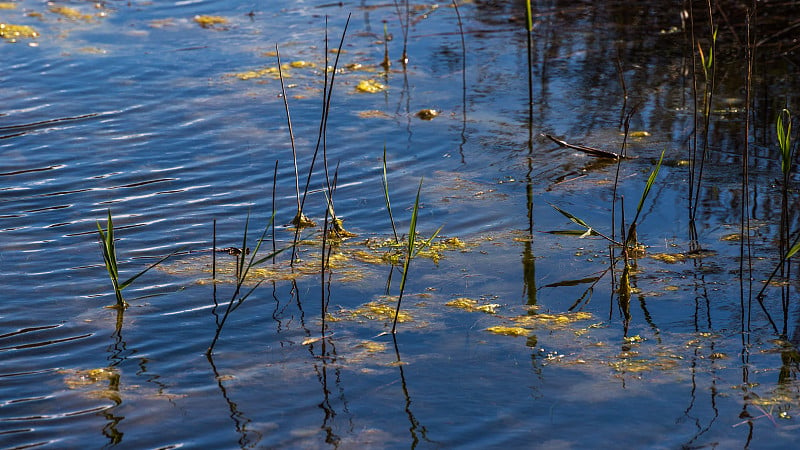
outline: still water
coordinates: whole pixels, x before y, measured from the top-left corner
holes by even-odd
[[[690,241],[690,148],[702,148],[702,130],[695,134],[695,103],[705,83],[681,7],[644,3],[535,1],[531,44],[533,103],[529,102],[524,2],[414,2],[322,1],[38,2],[23,0],[0,8],[0,22],[33,27],[39,35],[2,42],[0,161],[0,448],[49,448],[565,448],[788,448],[798,439],[798,373],[796,282],[771,285],[761,306],[755,296],[778,262],[781,168],[773,131],[776,112],[797,100],[788,73],[792,56],[761,60],[755,71],[747,186],[741,184],[746,92],[736,13],[720,35],[719,63],[709,131],[709,149],[696,199],[696,242]],[[297,267],[288,267],[289,251],[261,265],[236,298],[232,255],[211,248],[241,247],[246,225],[251,249],[276,211],[259,255],[291,245],[297,201],[292,144],[276,68],[280,52],[302,191],[313,162],[304,212],[319,225],[303,230]],[[375,244],[394,239],[382,185],[384,148],[392,209],[400,239],[406,231],[421,180],[418,231],[427,238],[442,225],[436,254],[422,254],[411,262],[395,339],[389,332],[402,276]],[[566,219],[552,204],[618,239],[622,207],[629,222],[660,152],[665,160],[639,216],[638,239],[648,248],[632,262],[631,296],[619,295],[622,262],[611,271],[609,243]],[[170,252],[178,253],[123,290],[130,307],[119,311],[98,244],[96,223],[113,212],[121,277],[129,278]],[[321,231],[329,196],[351,237],[331,250],[331,269],[320,273]],[[326,189],[322,147],[315,159],[325,92],[324,67],[336,65],[323,149],[334,191]],[[540,134],[619,153],[625,140],[627,158],[618,163],[559,146]],[[708,49],[710,32],[704,5],[696,6],[696,39]],[[212,354],[205,356],[232,297],[234,302]],[[741,245],[743,216],[748,219],[750,246]]]

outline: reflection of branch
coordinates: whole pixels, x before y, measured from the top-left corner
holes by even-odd
[[[410,426],[409,430],[412,440],[411,448],[413,449],[419,444],[419,437],[417,434],[417,429],[425,441],[433,443],[435,442],[427,438],[427,429],[421,425],[414,415],[411,409],[411,403],[412,403],[404,375],[403,364],[401,360],[396,334],[392,334],[393,343],[396,355],[396,361],[400,374],[401,383],[405,400],[405,410],[409,420]]]
[[[567,280],[548,284],[539,288],[566,287],[576,286],[583,284],[590,283],[590,285],[582,294],[568,309],[568,311],[572,311],[582,303],[587,304],[591,299],[594,288],[601,279],[614,267],[610,265],[598,275],[579,279]]]
[[[109,350],[111,353],[108,358],[109,362],[109,368],[107,377],[108,385],[104,397],[112,401],[115,405],[105,409],[100,413],[107,421],[102,430],[102,434],[108,438],[110,445],[114,445],[119,444],[122,440],[124,433],[116,429],[125,416],[118,416],[114,415],[113,410],[122,404],[122,397],[120,393],[120,373],[114,368],[125,360],[127,351],[126,344],[122,336],[122,328],[124,321],[124,308],[114,308],[117,312],[114,332],[112,333],[113,343]]]
[[[524,295],[528,296],[527,297],[526,305],[533,306],[537,304],[537,295],[535,266],[536,260],[532,248],[531,236],[528,240],[527,238],[524,243],[524,248],[522,257],[523,271]],[[532,211],[532,207],[530,207],[528,211]]]
[[[102,427],[102,434],[108,438],[110,445],[116,445],[122,442],[124,433],[118,430],[117,427],[124,418],[124,416],[115,416],[111,411],[113,407],[104,410],[100,413],[108,422]]]
[[[695,349],[691,365],[691,382],[692,388],[690,392],[691,399],[689,405],[684,411],[685,416],[693,421],[697,431],[689,440],[682,444],[682,448],[691,448],[695,447],[694,442],[698,440],[701,436],[709,431],[719,416],[719,412],[716,405],[717,401],[716,399],[718,390],[712,376],[712,385],[709,391],[711,395],[710,404],[714,412],[713,416],[705,427],[702,426],[700,418],[689,414],[694,408],[696,399],[697,385],[696,376],[698,371],[697,362],[699,357],[697,348]]]
[[[247,425],[253,421],[245,416],[238,408],[237,404],[231,400],[223,383],[223,379],[220,375],[214,363],[212,354],[206,354],[209,363],[211,367],[221,393],[227,404],[231,413],[230,416],[234,423],[236,432],[240,435],[238,442],[241,448],[251,447],[255,447],[257,443],[261,440],[262,436],[261,432],[247,430]]]
[[[342,438],[335,433],[331,424],[333,418],[337,415],[330,401],[330,395],[331,391],[328,387],[328,380],[327,367],[328,361],[336,361],[336,352],[335,347],[332,342],[328,343],[328,339],[321,338],[321,348],[319,358],[322,362],[321,368],[314,363],[314,367],[323,392],[323,401],[318,405],[324,412],[323,422],[320,428],[325,431],[325,442],[337,447]],[[309,350],[313,355],[313,343],[308,345]],[[329,344],[332,350],[330,352],[326,349]]]
[[[750,423],[755,420],[766,417],[770,420],[775,427],[779,427],[773,416],[772,409],[772,405],[769,412],[765,410],[759,405],[753,403],[752,407],[753,406],[761,412],[762,412],[762,415],[754,417],[749,418],[736,424],[732,425],[732,427],[737,427],[747,423]]]
[[[461,163],[466,164],[464,153],[464,146],[467,141],[466,135],[467,119],[467,89],[466,74],[467,70],[466,65],[466,49],[463,26],[461,17],[456,0],[452,0],[452,2],[457,18],[459,29],[459,34],[461,39],[462,59],[462,117],[461,142],[459,145],[459,152],[461,156]]]

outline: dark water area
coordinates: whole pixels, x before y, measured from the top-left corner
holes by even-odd
[[[38,35],[3,38],[0,84],[0,448],[741,448],[792,448],[799,435],[797,263],[779,269],[787,238],[781,224],[784,188],[789,245],[797,232],[797,171],[782,172],[775,122],[782,107],[794,111],[799,101],[792,4],[761,4],[749,21],[753,53],[748,51],[747,8],[736,2],[708,3],[618,2],[534,2],[529,65],[524,1],[449,2],[31,2],[0,3],[0,24],[32,26]],[[277,65],[276,44],[282,60],[301,190],[314,160],[304,212],[318,224],[302,230],[296,267],[289,267],[291,249],[253,268],[237,295],[234,257],[217,249],[242,246],[244,227],[251,250],[275,211],[275,228],[267,230],[259,255],[292,245],[297,208],[292,146]],[[395,240],[382,185],[384,148],[392,210],[401,240],[406,233],[421,180],[418,231],[426,239],[442,226],[429,251],[411,261],[396,336],[390,333],[404,266],[386,243]],[[98,243],[97,222],[104,226],[109,209],[113,215],[121,279],[127,279],[170,253],[177,253],[123,290],[127,309],[108,308],[117,302]],[[553,205],[619,242],[663,150],[664,160],[637,219],[637,235],[645,251],[633,253],[625,273],[620,247],[572,222]],[[321,271],[322,231],[330,196],[347,230],[358,235],[331,246],[329,267]],[[325,155],[335,191],[326,186],[322,152],[315,158],[328,67],[338,56],[325,137]],[[707,132],[702,106],[707,84],[699,51],[715,60]],[[599,158],[545,137],[628,156],[620,160]],[[211,356],[205,353],[225,320]],[[341,52],[337,48],[350,14]],[[423,109],[439,113],[427,121]]]

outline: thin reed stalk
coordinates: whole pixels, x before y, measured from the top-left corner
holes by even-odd
[[[351,15],[349,14],[344,26],[334,62],[331,72],[330,83],[328,80],[327,53],[327,44],[328,40],[327,33],[327,20],[326,18],[325,55],[326,66],[324,72],[323,102],[318,134],[314,152],[313,153],[300,203],[300,211],[303,211],[316,161],[318,157],[320,149],[324,142],[327,128],[327,121],[331,103],[334,81],[348,26],[349,26]],[[296,244],[299,237],[300,227],[296,227],[295,231],[294,242]],[[326,165],[325,169],[326,187],[330,186]],[[293,251],[291,262],[293,266],[296,256],[296,251]],[[327,151],[323,147],[323,152]]]
[[[746,61],[744,142],[742,147],[741,164],[742,175],[741,180],[741,195],[742,199],[740,211],[740,241],[739,270],[740,302],[742,317],[745,317],[745,300],[747,296],[747,329],[750,330],[750,323],[752,307],[752,271],[750,225],[749,161],[750,151],[749,145],[750,137],[750,119],[752,96],[752,75],[755,47],[751,32],[751,20],[755,13],[755,0],[752,7],[746,15],[746,24],[747,42],[745,55]]]
[[[289,246],[271,253],[263,258],[256,259],[267,234],[274,220],[274,214],[270,219],[257,241],[255,246],[251,252],[247,245],[249,228],[250,214],[248,213],[245,224],[242,241],[242,245],[237,253],[236,270],[236,281],[235,288],[222,317],[217,323],[217,328],[211,343],[206,352],[207,356],[212,354],[226,322],[232,312],[236,310],[260,285],[264,280],[260,280],[243,295],[240,295],[249,273],[251,269],[273,258],[284,251],[294,247],[294,243]]]
[[[395,241],[397,243],[399,243],[399,239],[392,211],[388,185],[387,168],[386,147],[384,144],[382,166],[383,170],[382,177],[382,182],[384,190],[384,195],[386,207],[388,212]]]
[[[531,1],[527,0],[525,1],[526,11],[525,17],[526,17],[527,65],[528,91],[529,107],[529,117],[533,118],[533,105],[534,101],[533,82],[533,49],[532,51],[533,44],[532,40],[533,24]]]
[[[716,87],[717,67],[716,49],[718,29],[714,21],[712,0],[707,0],[707,11],[711,36],[711,40],[707,52],[704,52],[702,45],[698,42],[694,33],[694,22],[693,7],[689,5],[689,13],[691,30],[693,83],[694,109],[693,107],[694,121],[693,143],[690,147],[689,170],[689,233],[692,250],[699,250],[698,237],[695,224],[699,202],[703,173],[709,150],[709,135],[712,103]],[[697,115],[698,107],[697,58],[695,54],[699,56],[704,79],[702,98],[702,118]],[[701,119],[702,139],[700,154],[698,160],[698,123]]]
[[[311,227],[317,225],[312,221],[303,214],[301,200],[299,184],[299,175],[297,157],[297,153],[288,99],[285,88],[285,84],[281,66],[280,54],[278,44],[275,44],[279,78],[281,87],[282,96],[284,103],[291,146],[292,150],[295,184],[295,188],[297,208],[296,216],[290,222],[298,228]],[[273,188],[273,197],[275,192]],[[277,168],[277,160],[276,162],[276,170]]]
[[[401,31],[403,35],[403,49],[400,61],[404,68],[406,68],[408,61],[408,55],[407,51],[408,43],[408,35],[410,20],[410,9],[408,0],[403,0],[405,17],[397,0],[393,0],[401,27]]]

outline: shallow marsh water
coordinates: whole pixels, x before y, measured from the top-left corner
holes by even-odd
[[[779,339],[754,296],[777,262],[780,163],[773,138],[774,116],[792,91],[788,58],[770,61],[757,71],[750,185],[753,281],[740,284],[740,158],[744,126],[741,54],[722,52],[716,105],[696,224],[704,254],[690,258],[686,161],[693,128],[690,61],[679,9],[665,11],[659,3],[534,2],[534,106],[529,116],[524,11],[517,2],[459,2],[467,53],[464,61],[456,12],[449,2],[409,4],[408,67],[400,63],[406,7],[388,2],[148,2],[68,3],[80,16],[29,0],[0,11],[2,22],[33,26],[41,36],[2,44],[4,70],[0,74],[0,272],[4,284],[0,309],[0,447],[261,448],[721,447],[787,448],[798,439],[797,307],[789,307],[786,339]],[[301,176],[309,170],[319,125],[326,16],[331,48],[337,45],[348,13],[352,13],[335,81],[327,135],[327,160],[339,169],[335,205],[347,229],[358,234],[335,249],[331,273],[319,274],[319,230],[307,230],[294,276],[282,260],[255,275],[267,279],[230,315],[211,359],[204,355],[234,288],[232,282],[210,282],[212,221],[217,219],[217,247],[239,246],[249,213],[251,247],[272,213],[273,170],[278,160],[275,200],[277,246],[292,242],[293,231],[286,226],[296,211],[291,147],[279,82],[263,69],[276,66],[275,44],[288,66],[285,71]],[[629,221],[654,161],[666,149],[664,164],[642,214],[638,240],[649,246],[632,277],[634,292],[627,309],[613,289],[606,241],[551,232],[577,229],[547,203],[553,203],[609,234],[616,165],[556,145],[539,133],[616,152],[622,146],[622,119],[634,104],[629,143],[631,158],[619,164],[619,188]],[[412,262],[397,340],[386,334],[400,275],[371,245],[393,237],[380,183],[385,145],[391,198],[400,233],[406,230],[419,179],[423,179],[420,230],[463,242]],[[122,270],[129,277],[165,253],[190,248],[142,277],[124,292],[131,306],[123,312],[106,308],[115,301],[97,242],[96,223],[110,207],[114,215]],[[320,224],[324,217],[323,173],[317,163],[305,212]],[[780,287],[768,291],[764,306],[781,327]],[[229,280],[234,256],[218,253],[219,278]],[[360,81],[375,80],[387,88],[377,93],[357,92]],[[385,22],[392,70],[381,70]],[[223,16],[227,22],[201,28],[195,16]],[[320,338],[322,297],[329,299],[324,340]],[[415,116],[423,108],[441,111],[432,121]],[[618,67],[622,68],[629,99],[623,97]]]

